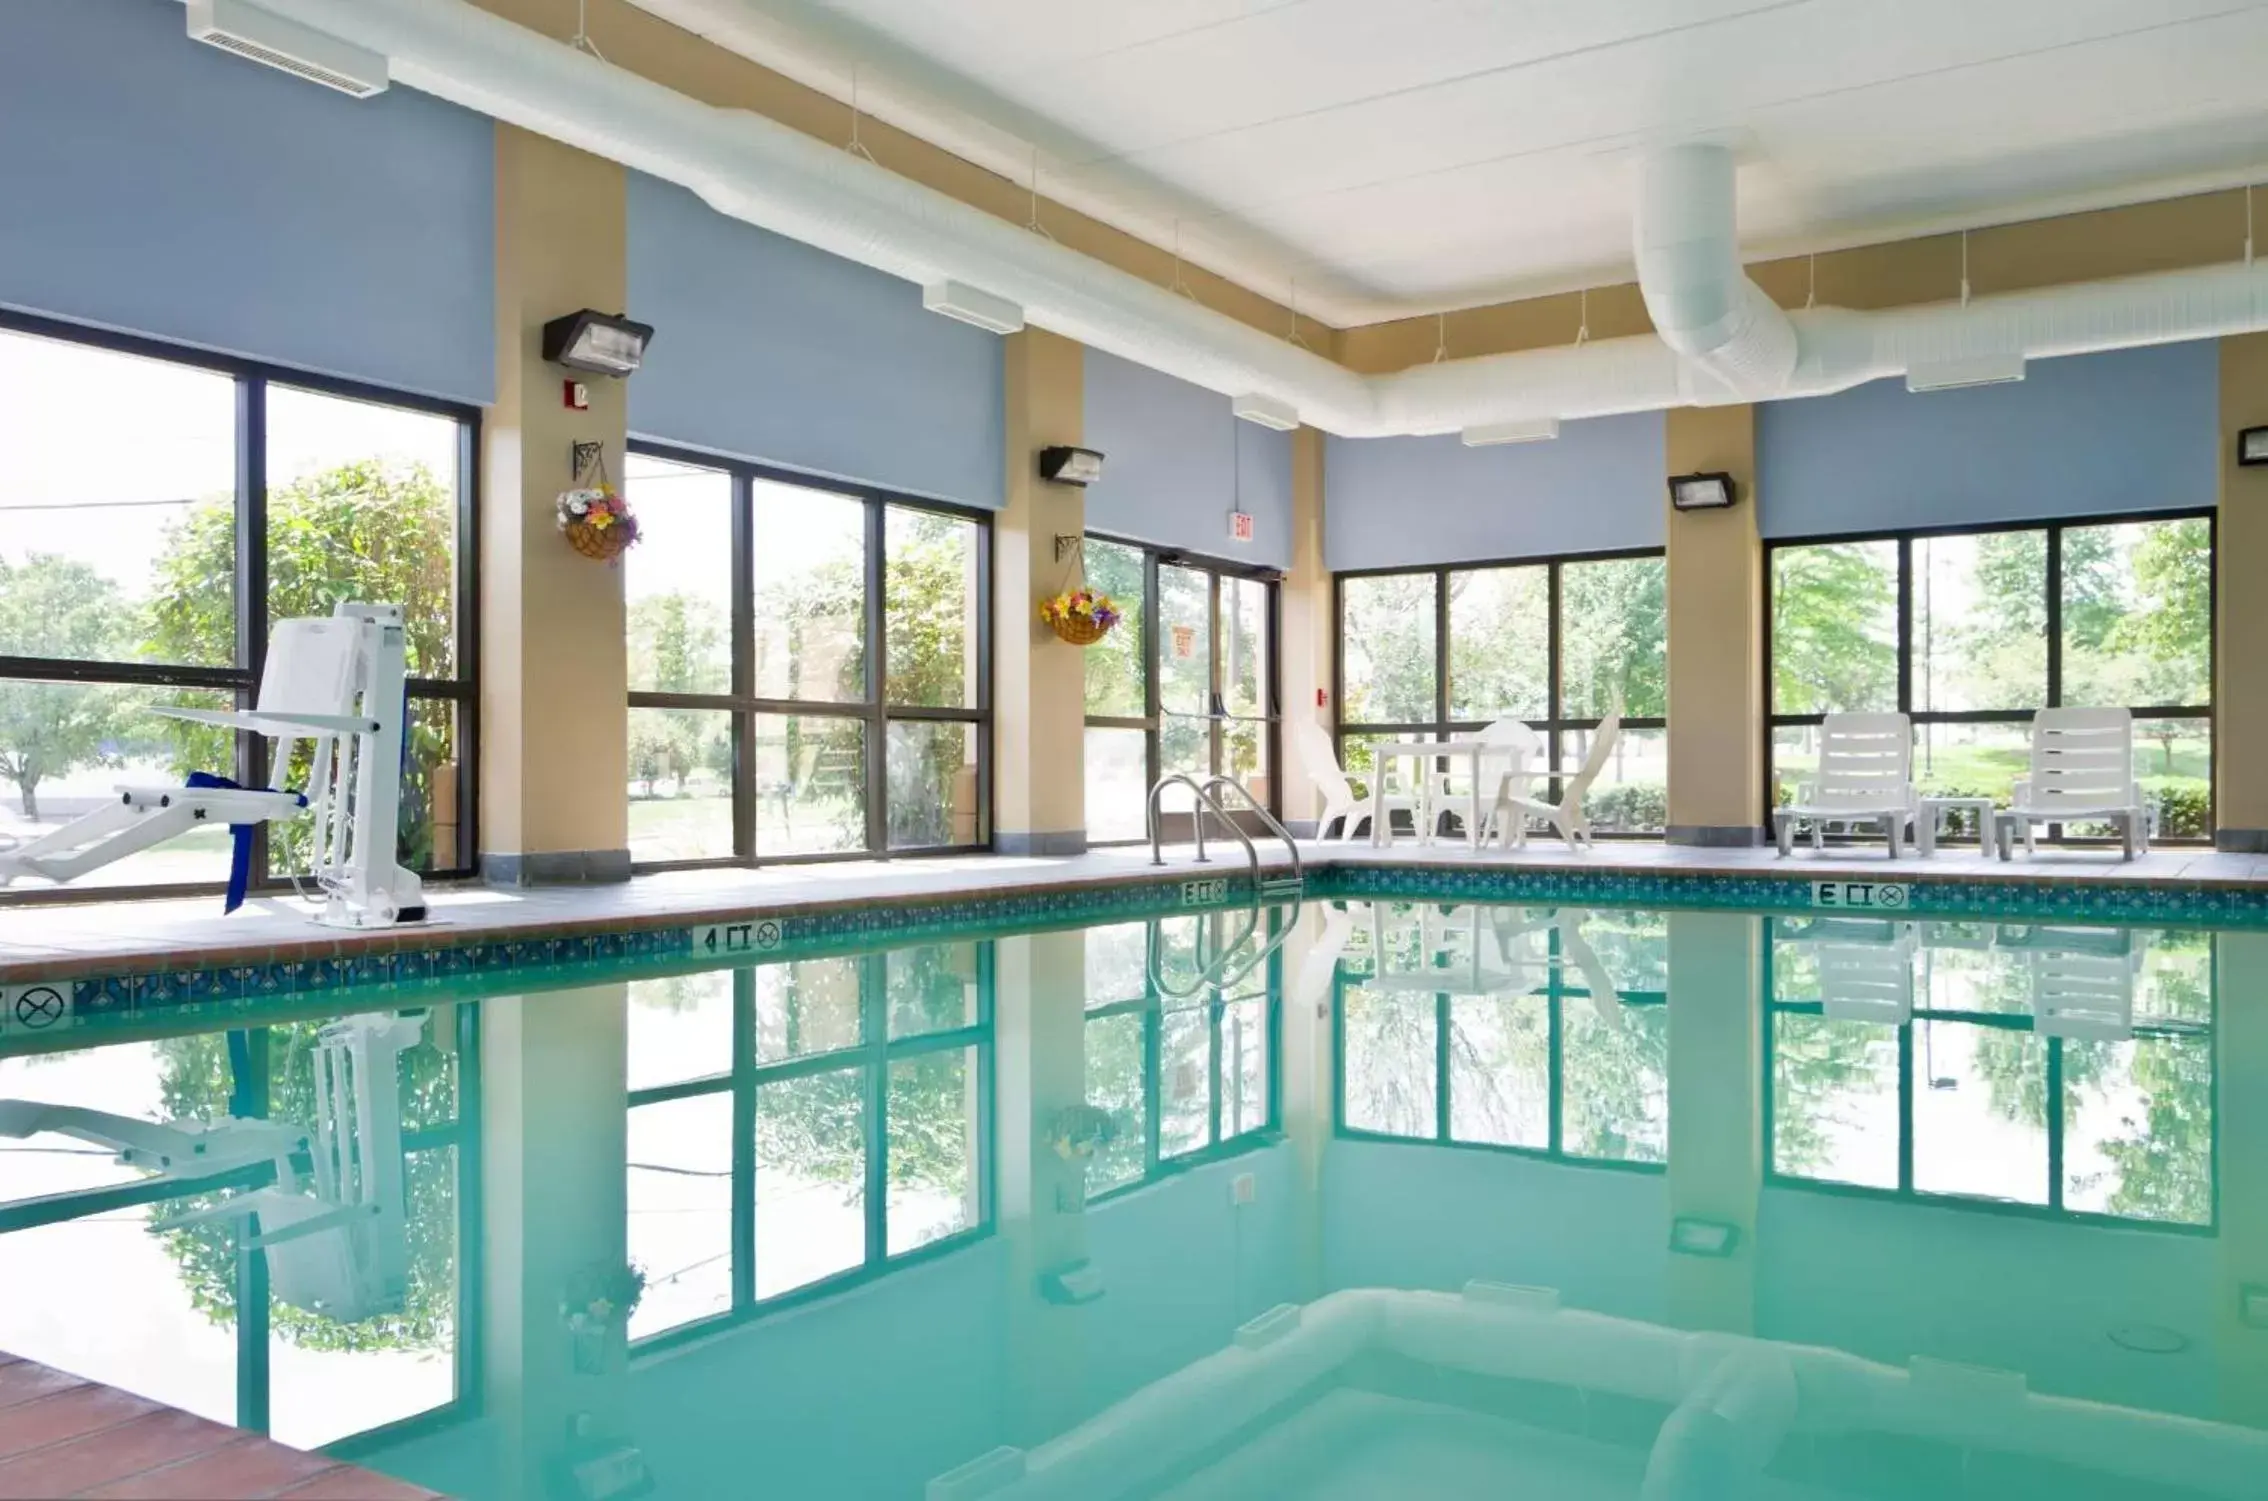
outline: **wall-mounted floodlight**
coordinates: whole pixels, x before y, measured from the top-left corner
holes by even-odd
[[[1052,482],[1083,487],[1101,478],[1104,455],[1097,451],[1071,446],[1057,445],[1042,448],[1039,455],[1039,472],[1042,479]]]
[[[1730,508],[1735,502],[1737,495],[1734,479],[1729,473],[1712,472],[1675,476],[1668,480],[1672,508],[1682,511]]]
[[[2243,429],[2238,435],[2237,452],[2237,463],[2243,466],[2255,466],[2268,465],[2268,426]]]
[[[542,353],[545,360],[568,368],[617,377],[629,375],[641,367],[644,351],[654,335],[653,327],[616,315],[607,315],[588,308],[547,322],[542,331]]]

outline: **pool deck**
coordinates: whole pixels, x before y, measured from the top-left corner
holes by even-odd
[[[611,929],[689,925],[874,905],[948,901],[963,897],[1118,885],[1129,881],[1238,873],[1244,865],[1233,846],[1202,867],[1186,846],[1168,848],[1166,868],[1152,867],[1147,847],[1113,847],[1057,858],[987,855],[657,873],[612,886],[496,889],[471,885],[436,889],[429,894],[435,922],[412,928],[358,934],[316,926],[294,898],[263,898],[225,917],[215,897],[105,903],[94,890],[86,902],[0,905],[0,984],[177,966],[331,957],[342,953]],[[2156,883],[2268,889],[2268,856],[2166,846],[2128,863],[2106,848],[2043,850],[2037,859],[1993,860],[1972,848],[1941,849],[1934,857],[1888,860],[1878,845],[1802,851],[1784,861],[1768,848],[1699,848],[1613,841],[1574,855],[1554,842],[1535,842],[1522,851],[1469,850],[1460,843],[1373,845],[1331,841],[1300,846],[1308,865],[1408,863],[1443,869],[1530,869],[1757,876],[1804,880],[1816,877]]]
[[[291,1498],[295,1501],[437,1501],[437,1493],[166,1407],[162,1404],[0,1352],[0,1498],[148,1498],[152,1501],[213,1501],[217,1498]]]

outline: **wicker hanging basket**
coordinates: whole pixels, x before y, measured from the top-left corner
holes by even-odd
[[[589,558],[600,561],[610,561],[620,556],[635,535],[622,526],[612,526],[602,529],[592,526],[588,521],[571,521],[564,529],[564,534],[576,551]]]
[[[1082,647],[1093,645],[1103,639],[1113,627],[1089,618],[1050,615],[1042,617],[1058,637],[1067,643]]]

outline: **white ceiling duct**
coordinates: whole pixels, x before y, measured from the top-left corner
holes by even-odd
[[[1260,396],[1291,405],[1305,422],[1347,437],[1447,433],[1530,419],[1573,419],[1679,406],[1825,394],[1913,369],[1981,359],[2038,358],[2225,335],[2268,328],[2268,268],[2251,262],[1883,312],[1781,311],[1739,271],[1731,157],[1713,146],[1666,151],[1646,162],[1635,238],[1646,305],[1665,333],[1444,362],[1369,378],[761,115],[712,107],[458,0],[262,0],[265,8],[387,57],[395,81],[692,189],[719,211],[923,286],[954,280],[1021,307],[1028,322],[1231,397]]]

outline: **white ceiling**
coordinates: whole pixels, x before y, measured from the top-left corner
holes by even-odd
[[[1365,322],[1628,277],[1629,155],[1643,144],[1706,135],[1739,147],[1744,245],[1752,256],[1796,253],[2268,178],[2268,0],[634,0],[638,4],[846,100],[856,86],[862,109],[1020,180],[1037,154],[1042,192],[1184,255],[1257,290],[1335,323]]]

